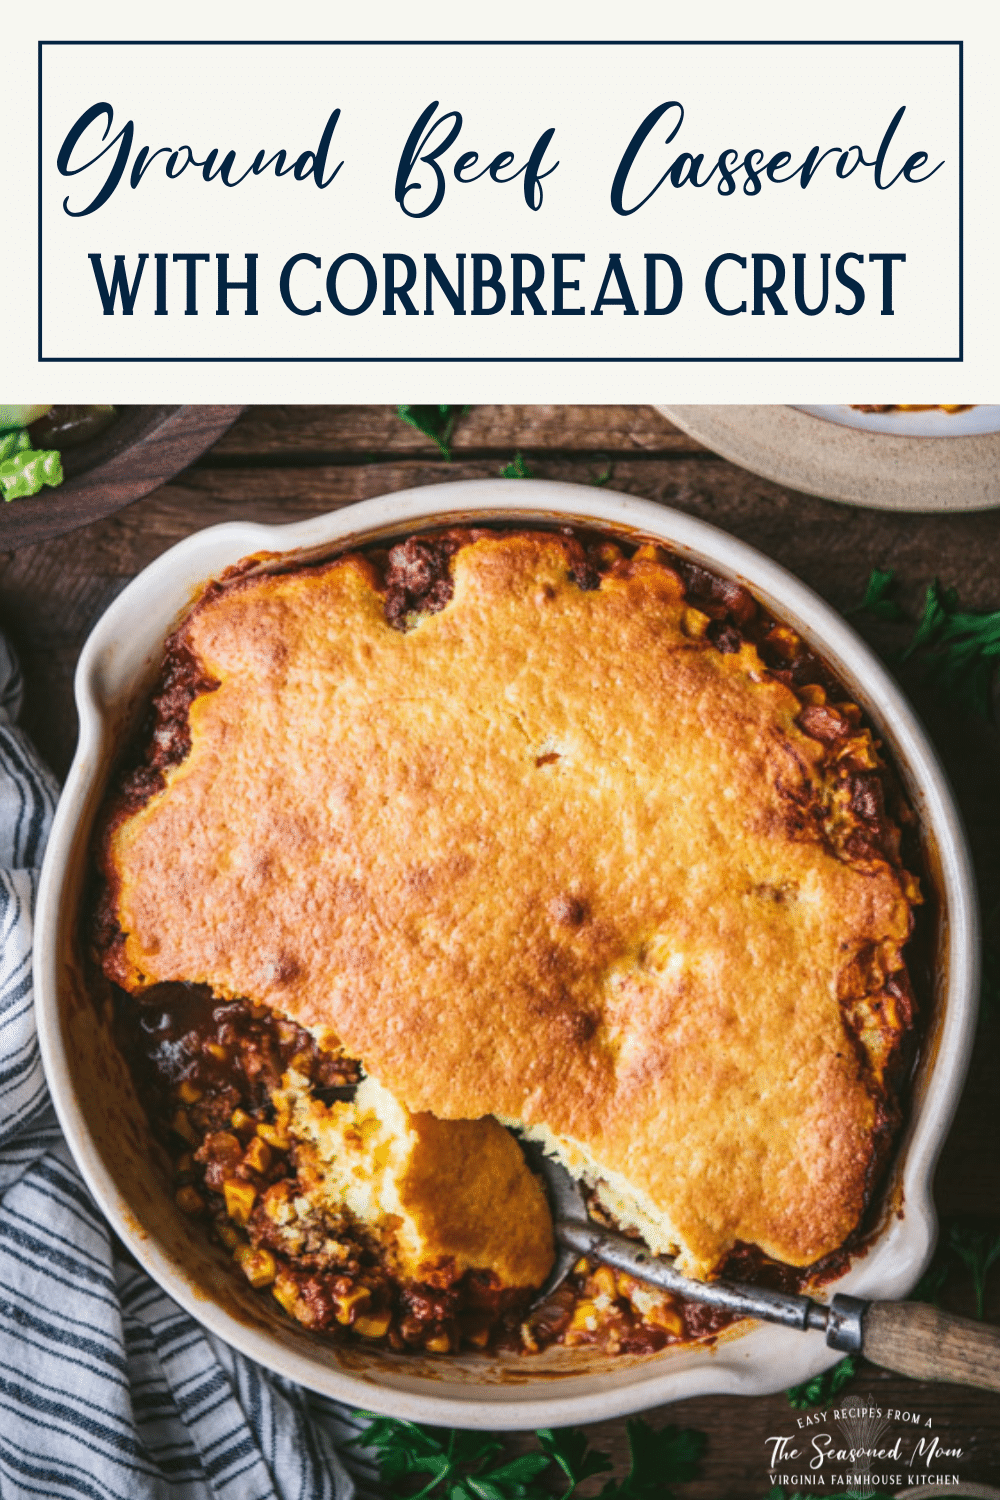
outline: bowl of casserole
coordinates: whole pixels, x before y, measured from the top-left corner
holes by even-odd
[[[285,528],[236,523],[192,535],[135,579],[96,626],[77,668],[80,743],[51,835],[39,893],[36,978],[39,1036],[57,1111],[87,1184],[124,1243],[181,1305],[212,1331],[282,1375],[355,1405],[437,1423],[514,1429],[597,1419],[704,1392],[767,1392],[807,1378],[837,1358],[817,1337],[761,1325],[699,1326],[634,1287],[603,1287],[600,1267],[581,1266],[572,1298],[548,1326],[526,1304],[552,1253],[536,1187],[504,1125],[515,1125],[561,1155],[593,1191],[593,1208],[705,1277],[758,1261],[864,1297],[902,1297],[916,1282],[934,1246],[931,1174],[963,1081],[975,1015],[978,919],[964,836],[939,764],[901,691],[844,620],[776,564],[705,523],[631,497],[545,482],[478,481],[397,494]],[[923,957],[905,947],[919,896],[909,863],[923,887]],[[395,1281],[371,1260],[374,1233],[392,1235]],[[796,1002],[802,974],[824,974],[809,1005]],[[910,821],[904,858],[890,796]],[[140,1103],[135,1083],[169,1060]]]
[[[993,434],[1000,431],[1000,406],[986,404],[948,405],[855,404],[851,405],[799,405],[795,409],[829,421],[859,430],[906,437],[941,437],[954,438]]]

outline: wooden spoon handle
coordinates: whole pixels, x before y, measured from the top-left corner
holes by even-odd
[[[903,1302],[872,1302],[864,1314],[862,1323],[863,1353],[868,1359],[885,1368],[918,1379],[948,1382],[1000,1392],[1000,1328],[947,1313],[926,1304]]]

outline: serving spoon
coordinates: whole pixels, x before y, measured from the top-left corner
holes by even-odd
[[[825,1305],[808,1297],[730,1281],[697,1282],[679,1273],[672,1258],[655,1255],[641,1242],[604,1228],[589,1217],[582,1189],[562,1165],[531,1143],[517,1137],[529,1162],[547,1187],[557,1246],[556,1262],[534,1305],[546,1300],[566,1278],[579,1256],[597,1259],[644,1282],[696,1302],[722,1308],[739,1316],[767,1321],[804,1331],[822,1331],[830,1348],[862,1355],[880,1367],[918,1379],[942,1381],[1000,1392],[1000,1329],[941,1311],[923,1303],[866,1300],[838,1293]]]

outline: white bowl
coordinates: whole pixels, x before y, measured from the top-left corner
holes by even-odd
[[[893,679],[841,617],[776,563],[712,526],[661,506],[614,492],[541,481],[488,480],[433,486],[386,496],[286,527],[235,522],[195,533],[155,561],[116,599],[95,627],[81,655],[76,681],[81,737],[49,840],[38,899],[35,980],[41,1051],[59,1119],[87,1185],[121,1239],[144,1267],[195,1319],[263,1365],[328,1396],[404,1418],[470,1427],[520,1429],[605,1419],[702,1393],[760,1394],[810,1378],[839,1358],[820,1337],[766,1325],[745,1325],[710,1346],[615,1358],[580,1349],[553,1349],[540,1356],[407,1356],[361,1342],[339,1345],[295,1325],[235,1274],[227,1258],[177,1211],[124,1064],[82,983],[78,953],[79,913],[93,822],[111,767],[156,672],[165,637],[203,583],[246,555],[266,551],[314,555],[435,525],[479,521],[580,523],[661,540],[680,553],[742,583],[821,652],[888,744],[921,820],[926,857],[940,904],[942,941],[930,1027],[879,1234],[836,1286],[868,1298],[899,1298],[911,1289],[931,1255],[936,1229],[930,1178],[964,1079],[976,1013],[978,935],[976,899],[964,835],[945,777],[921,726]]]

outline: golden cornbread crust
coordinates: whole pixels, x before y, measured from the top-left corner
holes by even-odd
[[[857,1229],[898,1117],[892,1070],[914,1017],[903,954],[918,888],[899,863],[897,831],[883,812],[881,763],[857,710],[765,659],[795,638],[780,624],[768,632],[768,650],[694,606],[678,567],[653,546],[627,552],[547,532],[445,534],[446,574],[429,593],[388,597],[379,562],[354,553],[333,562],[210,585],[171,642],[166,680],[191,698],[183,758],[156,757],[111,800],[99,851],[108,893],[99,943],[107,976],[133,993],[167,979],[208,985],[217,996],[269,1005],[308,1028],[325,1028],[410,1110],[458,1120],[492,1114],[546,1127],[628,1182],[670,1221],[687,1272],[709,1276],[738,1242],[797,1267],[832,1253]]]

